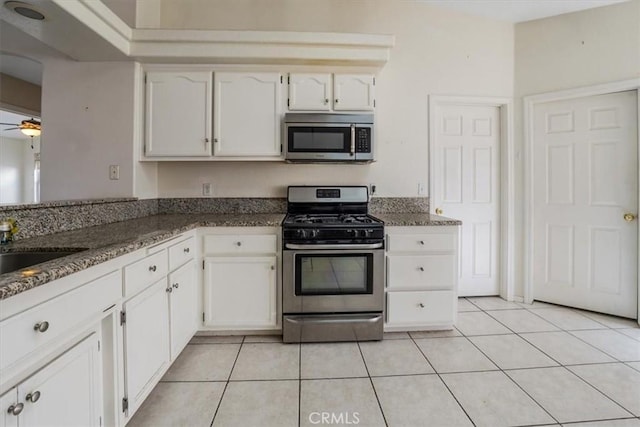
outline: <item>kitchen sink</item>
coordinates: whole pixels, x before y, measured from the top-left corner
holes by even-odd
[[[82,250],[78,250],[76,251],[36,252],[14,252],[0,253],[0,274],[8,273],[27,267],[76,253]]]

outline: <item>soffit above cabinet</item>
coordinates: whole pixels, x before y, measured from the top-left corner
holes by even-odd
[[[93,61],[132,60],[149,63],[251,64],[303,64],[383,66],[389,59],[391,49],[396,41],[394,35],[265,31],[168,30],[164,29],[132,29],[101,2],[85,0],[74,1],[60,0],[30,0],[48,18],[42,21],[34,21],[20,16],[4,8],[0,8],[0,18],[24,32],[74,59],[81,61]]]

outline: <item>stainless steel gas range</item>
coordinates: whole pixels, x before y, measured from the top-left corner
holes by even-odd
[[[383,334],[384,279],[384,225],[382,221],[368,214],[368,188],[363,186],[337,187],[291,186],[288,190],[287,215],[283,222],[283,342],[312,342],[380,340]]]

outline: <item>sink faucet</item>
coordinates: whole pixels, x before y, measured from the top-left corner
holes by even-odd
[[[13,240],[13,236],[17,233],[18,229],[16,225],[17,224],[16,220],[10,218],[5,220],[0,221],[0,244],[7,244]]]

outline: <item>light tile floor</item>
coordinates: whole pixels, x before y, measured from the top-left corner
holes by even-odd
[[[634,321],[542,303],[528,305],[504,301],[496,297],[460,299],[458,327],[452,331],[389,333],[382,342],[319,344],[282,344],[280,337],[220,337],[198,336],[193,339],[130,422],[128,426],[190,426],[273,427],[331,425],[433,427],[464,426],[510,426],[553,425],[605,427],[640,427],[640,329]]]

